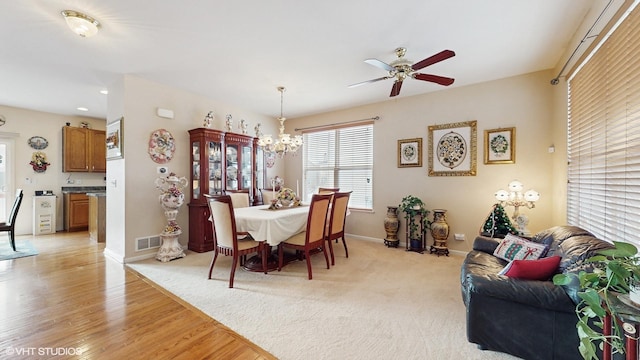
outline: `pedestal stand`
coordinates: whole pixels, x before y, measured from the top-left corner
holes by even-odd
[[[179,208],[184,202],[184,196],[182,189],[187,186],[188,182],[185,177],[179,178],[173,173],[165,178],[157,178],[155,182],[157,188],[162,192],[159,198],[167,220],[167,224],[160,236],[162,240],[162,244],[156,256],[156,259],[163,262],[166,262],[186,256],[181,246],[178,241],[179,236],[182,232],[180,227],[176,221]]]
[[[179,236],[182,232],[175,220],[179,210],[166,210],[164,213],[168,221],[168,225],[166,226],[164,231],[159,235],[162,240],[162,244],[156,256],[156,259],[163,262],[167,262],[176,259],[181,258],[186,256],[181,246],[178,241]]]

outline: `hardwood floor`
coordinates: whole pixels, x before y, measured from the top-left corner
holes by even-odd
[[[87,232],[34,236],[20,236],[15,241],[29,240],[38,251],[39,255],[0,262],[0,359],[52,358],[95,359],[276,359],[272,355],[208,316],[120,264],[105,258],[103,254],[104,244],[92,243]],[[0,241],[9,241],[3,235]]]

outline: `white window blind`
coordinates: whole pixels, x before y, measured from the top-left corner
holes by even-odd
[[[350,208],[372,209],[373,157],[373,124],[366,124],[304,133],[304,148],[303,168],[304,194],[303,199],[310,201],[311,197],[319,187],[340,188],[340,191],[352,191],[349,204]]]
[[[569,156],[567,214],[568,222],[590,231],[600,238],[610,241],[625,241],[640,245],[640,56],[640,13],[636,7],[581,69],[569,80],[568,156]]]

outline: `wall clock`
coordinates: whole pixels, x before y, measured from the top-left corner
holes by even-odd
[[[164,129],[159,129],[152,132],[150,136],[148,147],[148,152],[150,156],[153,161],[160,164],[164,164],[170,161],[173,157],[175,150],[175,141],[171,133]]]

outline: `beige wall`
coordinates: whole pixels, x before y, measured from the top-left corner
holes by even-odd
[[[81,122],[85,121],[89,123],[91,128],[104,130],[105,126],[104,120],[75,116],[66,116],[5,106],[0,106],[0,112],[6,119],[6,124],[0,127],[0,137],[14,140],[15,162],[15,173],[10,177],[14,184],[9,184],[10,187],[23,189],[25,195],[16,222],[16,233],[20,235],[32,233],[32,201],[36,190],[53,190],[57,197],[57,230],[63,230],[63,206],[61,186],[104,186],[104,174],[78,173],[62,173],[62,128],[68,122],[73,126],[80,126]],[[41,136],[48,140],[48,147],[42,150],[47,156],[47,160],[51,164],[44,173],[35,173],[30,164],[32,154],[37,150],[31,148],[26,141],[33,136]],[[74,180],[75,184],[66,184],[66,178]]]
[[[159,193],[154,184],[157,175],[157,167],[161,165],[152,161],[147,151],[149,136],[154,130],[163,128],[171,132],[175,139],[176,149],[173,160],[166,164],[170,172],[189,178],[190,164],[190,150],[188,130],[202,126],[204,118],[209,111],[214,111],[215,121],[211,128],[223,130],[226,114],[232,114],[235,127],[242,118],[249,123],[249,134],[254,134],[253,128],[257,122],[261,122],[265,133],[277,133],[276,119],[245,111],[241,108],[219,103],[195,94],[131,76],[124,76],[121,82],[110,87],[108,118],[109,123],[124,115],[124,159],[107,161],[107,254],[119,261],[125,262],[155,254],[157,250],[135,252],[135,238],[160,234],[166,224],[166,219],[158,199]],[[177,220],[183,232],[179,239],[180,243],[186,246],[189,232],[188,215],[189,189],[185,189],[186,201],[180,211]],[[173,110],[175,118],[169,119],[158,117],[155,112],[158,107]],[[269,172],[275,174],[284,165],[278,164]]]
[[[557,182],[562,181],[564,169],[560,167],[563,148],[560,134],[554,135],[562,127],[553,125],[552,114],[560,112],[553,99],[554,89],[549,83],[551,72],[543,71],[475,85],[448,89],[419,96],[394,98],[376,104],[286,121],[289,133],[295,128],[380,116],[374,127],[374,213],[355,212],[347,219],[348,233],[381,240],[385,237],[383,225],[387,205],[398,205],[403,197],[409,194],[422,198],[430,209],[441,208],[448,210],[447,219],[451,227],[449,245],[451,250],[470,251],[472,242],[495,202],[494,193],[515,179],[522,181],[527,189],[533,188],[542,195],[534,210],[520,210],[530,217],[529,230],[535,232],[565,221],[556,211],[564,201],[558,189]],[[427,177],[428,125],[462,122],[477,119],[477,176],[441,177]],[[516,126],[516,163],[504,165],[484,165],[484,130]],[[397,168],[397,140],[416,137],[423,138],[423,166],[419,168]],[[302,157],[287,158],[285,178],[302,178]],[[465,233],[466,241],[453,241],[453,233]],[[548,154],[548,146],[556,145],[556,153]],[[404,229],[398,235],[404,241]],[[510,207],[506,210],[511,214],[514,208]]]

